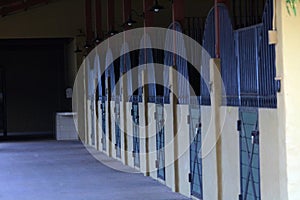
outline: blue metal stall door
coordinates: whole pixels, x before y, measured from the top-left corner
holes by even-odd
[[[157,159],[156,163],[157,171],[157,177],[163,180],[165,180],[165,142],[164,123],[165,125],[164,118],[164,109],[163,104],[157,103],[156,106],[156,111],[155,115],[156,121],[156,141]]]
[[[115,145],[116,151],[116,157],[121,158],[121,137],[120,120],[120,101],[117,99],[116,98],[115,105],[115,135],[116,141]]]
[[[133,102],[132,105],[132,111],[133,129],[133,147],[134,165],[136,167],[140,167],[140,144],[139,127],[139,109],[138,104],[137,102]]]
[[[102,125],[102,140],[101,138],[102,146],[102,150],[105,151],[106,151],[106,113],[105,104],[105,100],[102,100],[101,105],[101,109]]]
[[[201,199],[203,198],[202,174],[202,168],[201,147],[201,125],[200,108],[199,106],[195,106],[191,105],[190,108],[190,114],[189,118],[190,124],[190,144],[191,142],[190,149],[190,169],[191,171],[189,176],[189,180],[191,184],[191,195]]]
[[[260,169],[259,146],[259,142],[258,119],[258,113],[257,109],[241,109],[240,112],[239,128],[240,132],[240,165],[241,189],[240,200],[261,200],[260,189]]]
[[[95,134],[96,136],[95,131],[95,99],[93,95],[91,98],[90,111],[91,109],[91,135],[90,137],[92,146],[93,145],[95,145]]]

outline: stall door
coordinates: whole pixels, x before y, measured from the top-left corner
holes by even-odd
[[[190,109],[189,123],[190,127],[190,144],[191,142],[190,149],[190,173],[189,178],[191,185],[191,195],[200,199],[202,199],[203,195],[202,178],[202,168],[201,147],[201,124],[200,111],[200,107],[198,106],[192,106],[191,104]]]
[[[106,151],[106,115],[105,102],[106,101],[102,100],[101,105],[101,109],[102,125],[102,140],[101,138],[102,146],[102,150],[105,151]]]
[[[115,137],[116,141],[115,145],[116,151],[116,157],[121,158],[121,137],[120,120],[120,101],[116,101],[115,104]]]
[[[134,165],[136,167],[140,167],[140,154],[139,156],[140,150],[140,146],[139,129],[139,112],[138,103],[132,103],[132,111],[133,129],[133,147]]]
[[[91,144],[94,145],[95,145],[95,99],[93,95],[91,98],[90,107],[91,113],[90,111],[91,115],[91,136],[90,134]]]
[[[165,180],[165,138],[164,129],[165,131],[164,124],[164,119],[163,104],[156,104],[156,111],[155,115],[156,121],[156,142],[157,158],[156,162],[157,172],[157,177],[163,180]]]
[[[240,119],[238,122],[238,128],[240,132],[240,173],[241,181],[240,179],[241,189],[240,200],[261,200],[260,189],[260,169],[259,146],[259,142],[258,119],[258,109],[240,109]]]

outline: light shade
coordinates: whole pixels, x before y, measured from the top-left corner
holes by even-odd
[[[78,45],[76,49],[74,52],[75,53],[81,53],[82,51],[83,50],[79,49]]]
[[[109,31],[108,34],[110,36],[112,36],[118,33],[119,32],[113,29]]]
[[[129,26],[133,26],[132,25],[138,22],[132,19],[132,15],[129,15],[129,17],[127,21],[126,20],[126,24]]]
[[[164,7],[160,5],[159,6],[158,0],[155,0],[155,1],[154,5],[150,8],[150,11],[157,13],[161,10],[165,8]]]
[[[91,48],[91,46],[88,42],[87,40],[86,43],[84,46],[85,49],[87,49]]]

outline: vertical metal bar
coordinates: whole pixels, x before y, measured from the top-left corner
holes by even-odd
[[[259,106],[260,89],[259,86],[261,81],[260,80],[259,73],[260,75],[259,71],[260,67],[259,62],[258,47],[259,43],[259,35],[258,37],[259,32],[259,28],[255,28],[255,52],[256,56],[255,54],[256,70],[256,81],[257,95],[256,97],[258,105],[256,106]]]
[[[220,58],[220,30],[219,17],[218,0],[215,0],[215,6],[214,4],[215,14],[215,40],[216,44],[215,49],[216,58]]]

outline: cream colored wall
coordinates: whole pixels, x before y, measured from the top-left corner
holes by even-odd
[[[154,118],[155,108],[156,105],[152,103],[149,103],[147,104],[148,108],[148,115],[147,113],[148,119],[148,126],[147,126],[149,146],[149,168],[150,176],[155,179],[157,179],[157,171],[155,163],[156,158],[157,160],[156,149],[156,126]]]
[[[175,183],[174,158],[174,125],[173,127],[175,117],[174,116],[174,112],[171,104],[165,104],[164,107],[164,116],[165,122],[164,126],[165,142],[165,168],[166,178],[165,176],[166,182],[165,180],[166,185],[174,191],[175,191]]]
[[[259,109],[259,126],[260,138],[259,136],[260,142],[260,166],[261,188],[261,193],[262,199],[278,199],[278,197],[282,197],[279,199],[287,199],[287,197],[283,197],[281,194],[284,189],[280,187],[280,182],[285,178],[281,176],[280,171],[280,167],[279,163],[281,159],[279,152],[282,147],[279,144],[279,138],[280,138],[277,125],[278,124],[277,109]]]
[[[300,100],[299,90],[300,82],[299,76],[300,72],[299,64],[300,50],[299,52],[300,40],[299,34],[300,32],[300,14],[299,16],[300,7],[298,3],[297,8],[298,12],[297,17],[293,15],[289,16],[286,9],[286,5],[284,1],[277,0],[277,19],[278,41],[276,52],[277,50],[277,75],[282,77],[282,91],[278,96],[278,100],[279,104],[278,109],[279,111],[278,116],[279,140],[280,152],[278,152],[280,156],[280,169],[286,169],[286,173],[282,170],[280,171],[281,175],[281,187],[286,189],[286,180],[288,187],[288,198],[292,200],[296,199],[300,199],[300,170],[299,172],[300,164],[300,136],[299,132],[300,128],[300,108],[299,104]],[[282,191],[281,197],[286,197],[286,191]],[[286,164],[284,164],[286,155]],[[285,146],[286,148],[286,152],[284,152]],[[285,179],[287,171],[287,179]]]
[[[222,195],[223,199],[237,199],[240,192],[240,156],[239,152],[240,148],[239,141],[239,133],[237,130],[237,121],[239,118],[239,107],[221,107],[220,118],[225,119],[224,124],[221,124],[222,151],[222,184],[223,188],[222,191]]]
[[[131,102],[127,102],[126,105],[126,123],[127,139],[128,161],[128,165],[132,167],[134,167],[134,158],[132,153],[133,151],[133,124],[131,116],[132,103]]]
[[[49,5],[42,5],[38,7],[29,9],[28,11],[22,12],[7,16],[3,18],[0,18],[0,28],[1,26],[0,38],[54,38],[69,37],[73,38],[78,33],[78,29],[84,30],[85,27],[84,18],[85,20],[84,5],[85,7],[84,0],[60,0],[47,4]]]
[[[111,113],[110,108],[110,103],[107,101],[105,101],[106,117],[106,136],[105,141],[106,139],[106,152],[105,152],[108,156],[112,156],[111,155],[112,144],[109,138],[111,133],[111,126],[110,119],[109,110]],[[106,78],[106,83],[108,82]]]
[[[145,175],[147,175],[147,168],[148,158],[146,153],[147,148],[147,144],[146,140],[147,136],[146,130],[147,132],[146,125],[146,121],[145,116],[146,116],[144,103],[139,103],[139,113],[140,131],[140,154],[140,171]]]
[[[202,106],[201,109],[201,113],[202,135],[202,157],[203,185],[203,199],[215,200],[218,199],[218,189],[217,187],[218,183],[217,170],[217,166],[216,149],[213,141],[215,141],[215,133],[213,129],[214,125],[215,124],[211,122],[212,115],[211,117],[212,112],[211,107],[207,106]]]
[[[189,114],[189,106],[187,105],[177,105],[177,121],[178,129],[177,133],[178,141],[178,171],[175,173],[178,173],[179,181],[175,184],[178,184],[179,192],[185,195],[185,196],[190,197],[191,191],[191,189],[190,184],[188,179],[188,175],[190,172],[190,137],[189,125],[187,122],[187,117]]]
[[[115,111],[114,113],[115,105],[115,101],[110,101],[111,117],[110,115],[111,124],[110,122],[111,130],[110,128],[111,132],[111,141],[109,141],[109,142],[111,146],[111,152],[112,158],[119,159],[121,159],[116,157],[116,149],[115,145],[116,143],[115,124]],[[121,140],[123,137],[124,136],[121,136]]]
[[[97,130],[97,124],[96,107],[96,101],[89,101],[89,105],[88,109],[93,104],[94,111],[93,114],[91,109],[89,109],[89,119],[90,117],[89,122],[90,127],[89,130],[89,142],[90,146],[93,146],[96,150],[98,147],[98,143],[97,139],[98,135]],[[94,136],[92,136],[92,133],[94,129]],[[94,144],[92,144],[92,140],[94,140]],[[92,120],[94,121],[92,124]],[[94,97],[95,99],[95,96]]]

